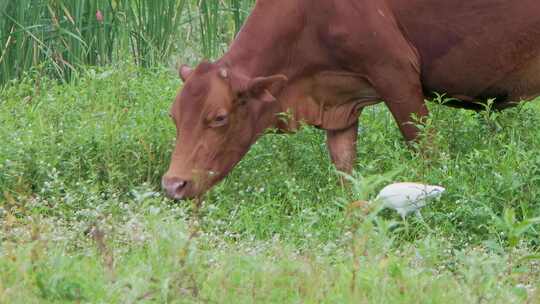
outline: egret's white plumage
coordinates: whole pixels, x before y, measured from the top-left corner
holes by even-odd
[[[446,189],[440,186],[426,185],[423,184],[406,182],[407,183],[396,183],[388,185],[381,190],[376,199],[382,203],[384,207],[396,210],[403,218],[408,214],[412,212],[419,214],[419,209],[427,204],[427,200],[439,197]]]

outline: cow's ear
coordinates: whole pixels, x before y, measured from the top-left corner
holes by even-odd
[[[279,95],[287,83],[288,79],[285,75],[277,74],[279,75],[275,75],[267,77],[259,77],[251,79],[248,83],[247,88],[247,92],[250,97],[258,99],[267,102],[272,102],[276,100],[275,97]]]
[[[193,72],[193,69],[190,67],[184,64],[180,66],[179,71],[179,75],[183,82],[187,82],[186,81]]]

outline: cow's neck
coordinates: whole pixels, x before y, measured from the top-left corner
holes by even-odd
[[[293,46],[300,36],[304,28],[303,19],[299,11],[296,7],[295,1],[283,1],[280,5],[276,5],[270,1],[258,1],[256,6],[227,52],[218,62],[230,68],[235,72],[250,78],[257,77],[263,77],[278,74],[283,74],[291,78],[291,66],[290,61],[293,56],[294,48]],[[287,20],[280,20],[280,16],[288,16]]]
[[[293,58],[295,50],[294,46],[302,34],[304,27],[304,17],[300,15],[303,10],[296,9],[297,1],[284,1],[278,6],[273,1],[259,1],[236,38],[231,45],[229,49],[217,63],[232,70],[233,74],[240,75],[248,79],[256,77],[264,77],[281,74],[293,80],[298,72],[295,67],[304,65],[296,59],[292,65]],[[287,111],[286,105],[280,97],[276,96],[279,101],[272,106],[267,108],[268,117],[261,119],[260,123],[269,124],[262,128],[272,127],[285,128],[276,114]],[[285,21],[279,16],[289,16]]]
[[[368,82],[360,75],[332,71],[331,66],[323,51],[316,51],[317,45],[307,46],[305,41],[315,41],[315,39],[305,39],[310,32],[305,30],[307,25],[304,16],[299,13],[306,10],[297,9],[300,1],[282,1],[280,5],[273,5],[272,1],[260,0],[237,37],[226,54],[217,63],[230,69],[236,74],[245,76],[246,78],[265,77],[277,74],[287,75],[290,83],[278,98],[279,102],[267,112],[275,118],[277,113],[291,113],[292,115],[279,115],[279,119],[261,119],[266,123],[272,120],[272,126],[287,130],[296,130],[302,122],[325,129],[335,130],[347,128],[355,122],[362,107],[372,102],[376,96]],[[306,59],[306,52],[297,54],[296,45],[300,41],[304,41],[303,47],[312,49],[312,54]],[[281,20],[277,16],[288,16],[287,20]],[[283,117],[289,117],[286,123]],[[317,90],[309,89],[316,86]],[[313,54],[323,54],[317,57]]]
[[[240,48],[240,47],[233,49],[223,57],[220,61],[224,63],[224,65],[229,67],[236,74],[241,75],[247,78],[264,77],[279,74],[285,74],[286,66],[287,63],[286,54],[274,54],[271,50],[271,46],[265,46],[260,49],[250,49],[249,46],[245,48]]]

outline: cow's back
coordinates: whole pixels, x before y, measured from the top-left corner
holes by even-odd
[[[540,6],[537,0],[464,0],[388,0],[400,25],[408,38],[420,53],[421,59],[423,84],[427,90],[446,92],[474,97],[483,94],[514,71],[521,69],[531,63],[539,62],[540,50]]]

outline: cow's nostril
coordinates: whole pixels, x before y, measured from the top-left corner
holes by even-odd
[[[168,189],[169,195],[171,198],[176,199],[180,199],[184,198],[185,193],[184,193],[186,188],[187,188],[188,183],[189,182],[181,180],[183,181],[178,181],[172,185],[170,189]]]
[[[188,181],[175,178],[163,178],[162,185],[167,194],[167,196],[173,199],[180,199],[184,198],[187,187],[189,183]]]

